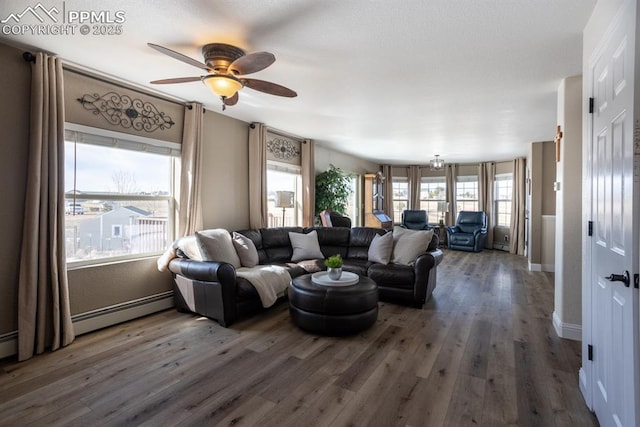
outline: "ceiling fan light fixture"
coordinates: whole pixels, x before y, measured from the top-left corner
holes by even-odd
[[[202,78],[202,81],[216,96],[228,99],[235,95],[243,86],[243,85],[238,79],[233,76],[227,75],[215,75],[209,75]]]
[[[436,154],[434,159],[430,159],[430,169],[433,170],[440,170],[444,168],[444,160],[440,159],[439,155]]]

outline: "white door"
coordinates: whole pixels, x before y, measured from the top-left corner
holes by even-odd
[[[591,239],[591,343],[593,347],[592,386],[593,407],[602,426],[638,426],[640,408],[636,407],[638,389],[637,380],[640,355],[637,348],[637,335],[638,291],[634,289],[634,273],[638,272],[637,234],[639,230],[633,218],[640,213],[634,202],[634,193],[639,187],[634,181],[634,158],[633,135],[635,20],[635,1],[625,1],[624,12],[618,15],[590,63],[590,79],[594,108],[591,117],[592,201],[593,235]],[[629,281],[624,283],[627,272]]]

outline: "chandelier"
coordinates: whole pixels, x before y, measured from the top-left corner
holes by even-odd
[[[430,169],[433,170],[439,170],[443,169],[444,165],[444,160],[440,159],[438,154],[436,154],[434,159],[430,159]]]

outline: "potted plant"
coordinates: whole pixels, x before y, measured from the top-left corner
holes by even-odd
[[[333,280],[339,280],[341,276],[342,272],[342,268],[343,262],[341,255],[337,254],[331,256],[326,259],[324,263],[327,268],[327,273],[329,278]]]
[[[315,211],[316,217],[324,210],[330,210],[344,215],[351,190],[350,182],[352,175],[344,173],[342,170],[330,164],[330,168],[316,176],[315,193]]]

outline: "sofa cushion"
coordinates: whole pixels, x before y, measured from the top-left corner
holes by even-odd
[[[233,244],[239,258],[242,266],[251,268],[259,264],[259,258],[257,250],[252,240],[245,236],[239,233],[233,231],[232,236]]]
[[[427,251],[427,249],[432,239],[434,230],[417,230],[405,229],[396,225],[393,230],[393,236],[394,244],[392,258],[392,262],[396,264],[410,265],[414,262],[417,256]]]
[[[368,267],[373,264],[367,260],[361,259],[351,259],[343,259],[343,265],[342,270],[350,272],[357,274],[361,276],[367,276]]]
[[[391,256],[393,248],[393,233],[387,233],[383,235],[378,235],[374,236],[369,248],[368,253],[368,261],[380,263],[385,265],[389,263]]]
[[[230,233],[224,229],[214,229],[210,230],[197,231],[195,234],[198,245],[202,254],[203,260],[208,261],[226,262],[237,268],[241,266],[240,260],[233,245]]]
[[[346,258],[368,260],[368,250],[373,239],[376,235],[385,234],[385,230],[379,228],[367,227],[358,227],[350,229],[349,245]]]
[[[369,278],[373,280],[381,287],[389,287],[407,289],[412,289],[414,286],[415,275],[414,268],[410,266],[398,264],[392,264],[384,265],[377,263],[370,265],[367,273]]]
[[[289,238],[293,252],[291,258],[294,262],[311,259],[324,258],[324,256],[320,248],[316,231],[314,230],[306,234],[303,233],[289,232]]]
[[[279,227],[275,228],[263,228],[259,230],[262,236],[262,247],[265,251],[266,257],[264,261],[260,257],[260,263],[262,264],[280,262],[287,262],[291,261],[292,249],[289,236],[289,232],[302,233],[303,229],[302,227]]]
[[[321,251],[328,256],[338,254],[344,259],[347,255],[347,251],[349,244],[350,231],[348,228],[340,227],[308,227],[304,229],[305,234],[316,230]]]

